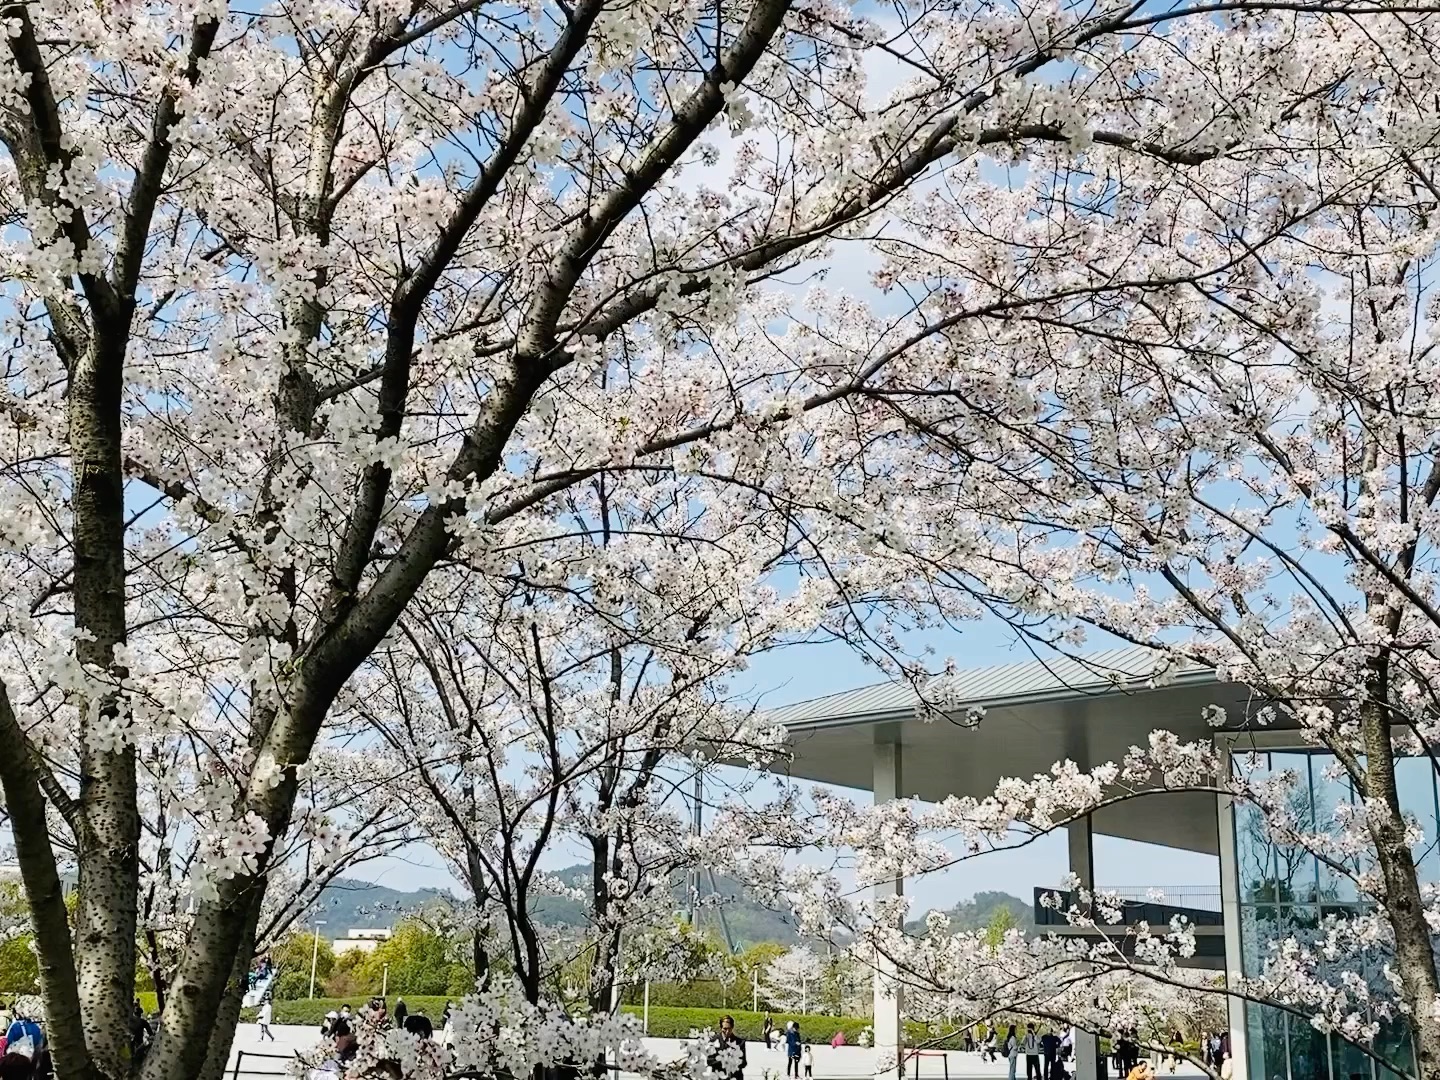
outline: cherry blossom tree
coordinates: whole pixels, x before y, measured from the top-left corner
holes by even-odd
[[[413,816],[391,799],[385,782],[365,755],[327,746],[315,752],[298,794],[290,826],[274,847],[264,903],[256,929],[256,953],[264,952],[313,912],[325,889],[342,876],[420,840]],[[190,928],[193,901],[209,887],[202,869],[212,854],[203,837],[194,831],[197,824],[219,826],[234,798],[235,775],[244,769],[243,758],[233,771],[222,771],[214,758],[185,765],[173,758],[150,773],[164,797],[153,800],[142,794],[141,890],[139,904],[139,962],[150,977],[162,1013]],[[141,757],[155,763],[162,752],[177,753],[182,744],[175,740],[143,743],[150,753]],[[220,745],[224,735],[211,731],[211,745]]]
[[[779,1010],[805,1012],[820,992],[824,970],[821,958],[808,946],[801,945],[790,949],[770,962],[766,967],[761,985],[761,994],[769,1005]]]
[[[1268,137],[1253,140],[1207,118],[1196,138],[1226,151],[1150,189],[1144,212],[1128,215],[1123,172],[1054,155],[1029,155],[1015,196],[978,204],[947,189],[912,193],[907,239],[888,246],[882,278],[913,289],[926,282],[929,326],[990,290],[1054,299],[934,337],[866,397],[887,440],[859,448],[850,476],[877,546],[927,562],[938,608],[954,617],[994,613],[1041,646],[1075,654],[1094,635],[1153,647],[1157,686],[1188,665],[1252,689],[1253,705],[1236,715],[1212,704],[1205,717],[1230,732],[1282,726],[1329,756],[1324,780],[1352,793],[1321,815],[1296,812],[1298,775],[1243,753],[1224,766],[1209,741],[1188,745],[1161,731],[1128,759],[1082,773],[1064,761],[1049,775],[1005,782],[990,800],[956,800],[906,820],[878,810],[866,837],[877,881],[901,865],[922,871],[950,860],[925,838],[958,829],[977,849],[1000,843],[1011,827],[1048,831],[1113,801],[1165,790],[1203,790],[1234,799],[1289,862],[1316,860],[1342,901],[1316,928],[1274,924],[1259,934],[1267,969],[1229,992],[1273,1005],[1370,1053],[1383,1021],[1403,1022],[1413,1034],[1416,1066],[1403,1058],[1389,1067],[1440,1077],[1440,997],[1434,929],[1440,922],[1434,877],[1417,866],[1437,838],[1435,816],[1402,804],[1401,774],[1417,766],[1428,785],[1438,759],[1434,505],[1440,490],[1433,274],[1440,186],[1433,103],[1417,104],[1391,64],[1428,68],[1434,49],[1392,22],[1372,46],[1348,39],[1343,58],[1290,73],[1311,100],[1270,114]],[[1307,14],[1227,19],[1230,35],[1197,23],[1165,39],[1165,48],[1237,50],[1261,69],[1286,63],[1280,36],[1319,28]],[[895,939],[888,951],[957,992],[988,976],[967,943],[918,946]],[[1164,980],[1169,973],[1083,950],[1055,965],[1051,945],[1026,945],[1080,983],[1101,962]],[[1108,275],[1111,287],[1061,301],[1054,286]],[[1060,1011],[1108,1028],[1104,1011],[1073,999]],[[1129,267],[1164,262],[1171,279],[1140,284]],[[1092,229],[1111,238],[1113,262],[1082,249]],[[794,505],[818,504],[829,493],[789,487]],[[927,687],[930,703],[946,708],[942,678]],[[1354,107],[1345,121],[1330,111],[1340,101]],[[1164,948],[1186,949],[1183,933]]]
[[[725,852],[708,853],[691,829],[691,810],[679,791],[717,760],[768,760],[779,740],[748,708],[726,701],[721,675],[731,670],[738,653],[774,641],[800,606],[777,602],[769,590],[746,542],[730,554],[726,537],[710,537],[697,557],[677,558],[673,548],[699,546],[705,538],[699,522],[638,521],[611,542],[591,543],[588,508],[575,505],[576,552],[567,559],[558,544],[514,574],[490,579],[478,568],[435,576],[337,704],[337,723],[351,716],[372,743],[375,769],[394,776],[423,833],[448,862],[472,900],[475,977],[487,980],[493,947],[502,950],[528,1001],[537,1003],[577,951],[591,956],[586,996],[591,1012],[610,1011],[622,935],[673,921],[676,876],[702,865],[722,865]],[[552,893],[574,894],[591,922],[586,933],[547,934],[537,916],[537,902]],[[577,849],[588,854],[593,873],[586,889],[558,882],[543,868]],[[602,516],[610,514],[621,491],[586,485]],[[750,812],[732,791],[752,836],[764,830],[765,807]]]
[[[174,873],[148,823],[163,814],[196,843],[164,1012],[141,1074],[153,1080],[216,1078],[223,1068],[273,874],[305,818],[304,791],[341,690],[386,640],[436,567],[483,567],[486,581],[543,558],[566,492],[583,482],[647,469],[656,502],[697,497],[734,531],[762,533],[783,557],[769,571],[821,629],[895,651],[885,619],[968,613],[942,594],[979,542],[963,500],[931,519],[931,483],[952,487],[944,405],[954,393],[999,395],[987,408],[1066,395],[1068,383],[1045,383],[1048,341],[1131,314],[1143,294],[1177,317],[1199,303],[1261,314],[1276,293],[1259,251],[1376,193],[1409,199],[1352,234],[1399,231],[1427,199],[1426,107],[1384,93],[1428,78],[1430,29],[1422,7],[1343,0],[1180,8],[913,0],[872,18],[827,3],[494,5],[473,1],[79,6],[40,0],[7,8],[0,118],[6,185],[3,517],[0,521],[0,779],[39,953],[49,1043],[61,1076],[118,1078],[133,1070],[126,1032],[147,886]],[[802,307],[792,279],[879,250],[892,253],[877,280],[907,289],[901,313],[819,291]],[[1248,363],[1258,355],[1239,316],[1224,333],[1156,316],[1156,330]],[[889,458],[912,404],[937,458]],[[79,874],[73,937],[60,886],[63,860]],[[1378,326],[1405,307],[1359,288]],[[973,485],[1005,474],[983,456],[962,461]],[[993,162],[1033,153],[1016,186]],[[1300,452],[1281,439],[1300,483],[1317,492]]]

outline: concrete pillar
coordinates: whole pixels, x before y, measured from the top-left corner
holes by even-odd
[[[1090,815],[1067,825],[1069,864],[1070,872],[1079,878],[1080,887],[1091,890],[1095,888],[1092,821]],[[1084,1032],[1077,1028],[1075,1032],[1075,1080],[1097,1080],[1099,1056],[1098,1039],[1094,1033]]]
[[[903,990],[893,964],[883,956],[877,954],[874,976],[873,1029],[877,1076],[903,1077],[904,1031],[901,1017],[903,1009]],[[874,745],[874,774],[873,793],[876,804],[905,797],[902,782],[902,750],[898,742],[887,742]],[[903,894],[903,878],[874,883],[874,897],[878,901]],[[881,1069],[880,1062],[889,1062],[888,1067]]]
[[[1243,975],[1242,932],[1239,885],[1236,856],[1233,799],[1217,795],[1218,846],[1221,887],[1221,907],[1225,944],[1226,984],[1230,986]],[[1247,1029],[1244,1000],[1230,996],[1227,1000],[1228,1025],[1234,1077],[1247,1077]],[[1231,768],[1230,742],[1223,734],[1217,737],[1222,782],[1229,779]]]

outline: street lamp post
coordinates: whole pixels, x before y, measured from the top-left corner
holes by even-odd
[[[318,956],[319,928],[326,923],[318,919],[315,923],[314,936],[312,948],[312,959],[309,990],[309,998],[313,1000],[315,996],[316,975]]]
[[[388,998],[388,970],[389,964],[387,962],[382,965],[382,999]]]

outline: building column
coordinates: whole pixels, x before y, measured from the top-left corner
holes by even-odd
[[[1228,989],[1243,976],[1243,948],[1240,894],[1236,856],[1233,801],[1229,796],[1217,795],[1218,843],[1221,892],[1221,909],[1225,943],[1226,984]],[[1249,1075],[1247,1069],[1247,1028],[1245,1002],[1237,997],[1227,997],[1228,1028],[1234,1075],[1238,1080]],[[1219,754],[1221,783],[1228,781],[1231,769],[1230,742],[1222,735],[1216,738]]]
[[[1092,820],[1090,814],[1067,825],[1069,864],[1070,872],[1078,878],[1080,887],[1092,891],[1095,887]],[[1075,1080],[1097,1080],[1099,1055],[1097,1034],[1082,1031],[1077,1027],[1075,1031]]]
[[[903,991],[893,962],[877,952],[874,975],[873,1032],[877,1076],[903,1077],[904,1032],[902,1019],[903,1005]],[[873,795],[876,804],[903,798],[901,746],[897,742],[875,743]],[[876,882],[873,887],[874,899],[879,903],[891,897],[903,895],[903,878],[898,877],[892,880]],[[882,1068],[881,1062],[889,1063]]]

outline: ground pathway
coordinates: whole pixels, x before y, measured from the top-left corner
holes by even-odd
[[[239,1026],[230,1057],[226,1080],[255,1080],[259,1077],[288,1075],[296,1050],[313,1050],[320,1039],[316,1027],[273,1025],[274,1041],[260,1041],[256,1024],[250,1023]],[[1009,1076],[1006,1061],[982,1062],[977,1054],[951,1050],[942,1057],[936,1052],[928,1052],[919,1058],[919,1080],[948,1080],[959,1080],[1003,1080]],[[858,1080],[874,1075],[875,1051],[860,1047],[831,1048],[827,1045],[814,1046],[814,1080]],[[746,1080],[767,1080],[767,1073],[784,1080],[785,1057],[778,1049],[769,1051],[750,1043]],[[646,1048],[663,1060],[681,1057],[681,1041],[673,1039],[645,1039]],[[1198,1069],[1183,1066],[1175,1075],[1181,1079],[1202,1076]],[[916,1078],[916,1063],[912,1060],[905,1069],[906,1080]],[[1023,1058],[1016,1076],[1024,1077]],[[1168,1071],[1161,1071],[1161,1078],[1170,1076]]]

